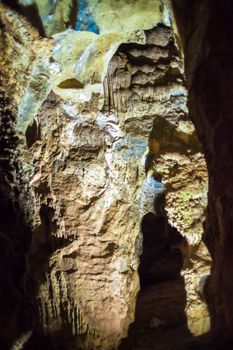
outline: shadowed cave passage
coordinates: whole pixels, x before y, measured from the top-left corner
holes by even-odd
[[[22,168],[17,158],[18,154],[16,147],[19,141],[14,131],[15,117],[11,102],[4,92],[0,92],[0,119],[1,123],[0,136],[0,203],[1,207],[0,216],[0,311],[0,350],[6,350],[11,349],[12,343],[12,339],[18,337],[21,333],[26,332],[30,329],[33,321],[32,308],[28,301],[24,290],[23,279],[26,267],[25,255],[28,250],[30,244],[31,230],[30,224],[27,219],[29,212],[27,205],[28,195],[26,186],[21,177],[22,172]],[[24,201],[25,206],[23,211],[21,204]]]
[[[185,311],[186,295],[184,281],[180,274],[183,264],[183,253],[186,242],[176,229],[168,224],[166,217],[158,216],[152,213],[148,213],[143,218],[141,228],[143,235],[143,252],[140,258],[140,262],[139,271],[141,286],[137,301],[135,321],[129,329],[128,338],[122,341],[120,349],[140,349],[144,350],[148,349],[169,349],[177,348],[182,340],[191,335],[187,327]]]

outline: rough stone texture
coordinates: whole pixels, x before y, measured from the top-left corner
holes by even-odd
[[[34,155],[34,174],[31,180],[31,184],[37,194],[41,223],[34,235],[29,260],[35,284],[39,288],[37,292],[41,323],[45,332],[54,333],[63,330],[65,336],[68,331],[75,336],[89,334],[86,340],[90,347],[100,346],[108,348],[113,343],[118,341],[120,335],[125,334],[128,324],[133,317],[134,302],[138,288],[138,278],[135,270],[137,266],[137,255],[135,251],[135,241],[139,231],[138,208],[139,204],[138,166],[133,156],[130,164],[122,164],[120,151],[116,156],[113,164],[111,148],[115,129],[118,121],[113,117],[113,124],[104,120],[104,116],[99,115],[100,127],[97,115],[83,115],[76,119],[72,119],[63,110],[56,97],[51,96],[51,101],[44,102],[40,115],[47,114],[47,119],[40,118],[41,137],[42,141],[37,141],[32,148]],[[136,183],[133,192],[128,185],[128,176]],[[122,147],[123,156],[127,150]],[[119,142],[118,132],[115,140]],[[108,152],[103,152],[108,146]],[[129,237],[125,232],[131,232]]]
[[[8,95],[13,98],[18,105],[22,96],[26,89],[28,76],[30,76],[32,69],[32,63],[36,56],[35,52],[33,49],[35,40],[39,39],[38,34],[37,34],[28,23],[28,22],[21,17],[17,16],[11,11],[0,4],[1,26],[1,40],[0,42],[2,55],[1,56],[1,85],[2,89],[7,87],[11,87],[8,92]]]
[[[25,17],[30,22],[33,27],[37,29],[40,35],[50,37],[54,34],[65,30],[68,28],[74,28],[76,24],[77,20],[77,10],[78,0],[59,0],[55,1],[43,0],[2,0],[1,2],[12,8],[12,9],[17,11]]]
[[[142,234],[140,228],[142,217],[149,212],[161,215],[187,239],[186,243],[169,245],[170,249],[179,250],[185,263],[183,274],[187,296],[187,311],[189,326],[194,333],[200,333],[208,327],[208,316],[204,305],[194,288],[202,274],[208,271],[209,257],[201,240],[201,225],[204,219],[205,197],[207,190],[205,164],[193,127],[189,119],[186,104],[186,93],[180,56],[170,27],[160,24],[144,32],[140,26],[135,33],[108,33],[98,36],[93,33],[77,33],[70,31],[55,35],[53,40],[40,39],[21,17],[1,6],[1,16],[4,56],[7,60],[3,65],[4,78],[3,88],[10,77],[9,86],[15,86],[9,92],[10,103],[18,106],[17,128],[21,137],[20,157],[24,171],[21,176],[29,186],[31,211],[24,214],[33,220],[31,243],[25,250],[27,266],[20,277],[24,276],[24,291],[36,310],[35,332],[50,335],[63,345],[86,349],[110,349],[116,347],[134,318],[135,303],[139,287],[137,268],[142,247]],[[163,191],[167,199],[160,209],[157,201]],[[168,244],[168,236],[165,229],[164,243]],[[163,13],[155,18],[162,18]]]
[[[101,34],[109,33],[110,32],[121,33],[126,36],[142,29],[150,29],[157,23],[162,23],[166,25],[170,25],[170,3],[166,0],[147,0],[146,2],[143,0],[131,0],[127,2],[123,0],[116,1],[108,0],[87,0],[89,8],[99,28]]]
[[[205,217],[205,213],[207,197],[207,182],[206,165],[201,149],[191,122],[187,120],[176,120],[177,127],[174,126],[174,121],[169,123],[166,118],[166,121],[155,121],[150,137],[149,143],[150,151],[150,160],[153,160],[153,167],[155,174],[161,178],[166,188],[166,201],[165,208],[167,212],[168,222],[177,228],[179,233],[186,238],[186,242],[175,243],[171,248],[180,250],[183,256],[184,262],[182,274],[184,276],[187,295],[186,311],[189,328],[195,335],[201,334],[209,330],[208,312],[205,303],[197,296],[196,287],[199,283],[201,276],[209,272],[210,264],[211,263],[208,251],[202,241],[203,226],[203,221]],[[180,107],[180,103],[173,106],[178,105],[178,111]]]
[[[210,278],[207,285],[207,295],[210,312],[212,329],[223,339],[232,341],[233,333],[233,310],[232,293],[233,289],[232,276],[232,177],[233,170],[232,155],[232,83],[232,39],[233,30],[231,12],[232,14],[232,1],[213,1],[187,2],[173,1],[175,6],[178,24],[185,50],[186,66],[189,94],[189,105],[192,117],[202,143],[208,167],[209,179],[208,211],[205,227],[205,241],[210,251],[213,261]]]

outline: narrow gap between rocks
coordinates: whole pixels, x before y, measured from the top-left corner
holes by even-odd
[[[162,349],[170,349],[172,345],[176,348],[180,340],[185,338],[190,335],[187,325],[185,310],[186,300],[186,296],[184,280],[181,275],[181,271],[184,261],[184,253],[187,243],[185,239],[177,230],[168,223],[164,208],[164,196],[162,193],[155,201],[155,206],[157,206],[156,214],[150,212],[144,215],[141,225],[141,229],[143,236],[143,252],[140,258],[139,272],[141,289],[138,296],[135,317],[135,321],[131,326],[129,330],[128,336],[122,343],[119,350],[135,349],[141,350]]]

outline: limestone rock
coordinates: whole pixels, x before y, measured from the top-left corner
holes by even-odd
[[[116,22],[111,32],[106,30],[109,17],[102,23],[96,14],[102,33],[77,32],[70,30],[57,34],[51,39],[41,39],[23,19],[11,11],[1,6],[1,20],[4,25],[2,36],[7,44],[4,48],[4,89],[8,78],[10,87],[15,85],[8,95],[18,106],[17,130],[21,137],[19,161],[24,169],[21,175],[29,189],[32,211],[27,214],[32,222],[32,232],[30,246],[25,253],[27,263],[24,273],[24,287],[28,297],[37,310],[36,331],[54,338],[63,345],[86,349],[111,349],[117,347],[122,337],[126,336],[129,325],[134,319],[136,298],[139,290],[138,266],[142,245],[141,223],[144,215],[153,212],[158,214],[157,200],[163,192],[166,200],[163,216],[187,239],[187,249],[182,252],[184,260],[189,264],[183,272],[187,290],[187,312],[190,328],[195,334],[207,329],[208,317],[205,305],[195,291],[196,280],[200,274],[208,271],[209,257],[201,241],[202,225],[206,203],[207,178],[204,158],[187,110],[187,96],[183,72],[183,64],[167,16],[167,7],[159,7],[160,0],[155,5],[155,17],[150,15],[146,24],[142,24],[140,16],[133,16],[131,30],[126,16],[132,7],[116,8],[126,21],[124,31],[118,29],[122,21]],[[141,9],[143,1],[136,1],[136,9]],[[148,16],[151,7],[146,5],[144,16]],[[20,72],[20,78],[15,80],[16,72]],[[106,2],[107,9],[113,2]],[[166,284],[165,295],[170,287]],[[12,26],[7,25],[10,17]],[[161,309],[166,310],[163,303]]]

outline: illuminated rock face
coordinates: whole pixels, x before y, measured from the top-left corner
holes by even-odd
[[[53,336],[63,345],[86,349],[109,349],[117,347],[121,338],[126,336],[129,324],[133,321],[137,294],[139,289],[138,264],[142,248],[141,219],[149,212],[156,212],[156,198],[164,191],[166,200],[163,214],[187,241],[185,248],[178,247],[182,252],[185,263],[183,273],[186,284],[188,325],[193,332],[200,334],[208,328],[208,316],[205,305],[198,296],[194,288],[202,274],[208,272],[209,257],[201,240],[202,225],[206,203],[207,179],[204,158],[186,107],[187,93],[184,84],[182,64],[171,28],[163,23],[158,24],[151,28],[134,28],[136,32],[95,34],[70,31],[55,35],[53,39],[41,40],[23,20],[1,7],[5,56],[3,88],[9,77],[9,98],[18,106],[17,130],[21,136],[20,159],[24,169],[20,176],[27,182],[31,212],[24,215],[32,220],[32,231],[31,244],[27,249],[24,285],[26,296],[35,306],[37,313],[36,331]],[[165,16],[163,12],[156,16],[160,23]],[[22,210],[27,209],[21,200]]]

